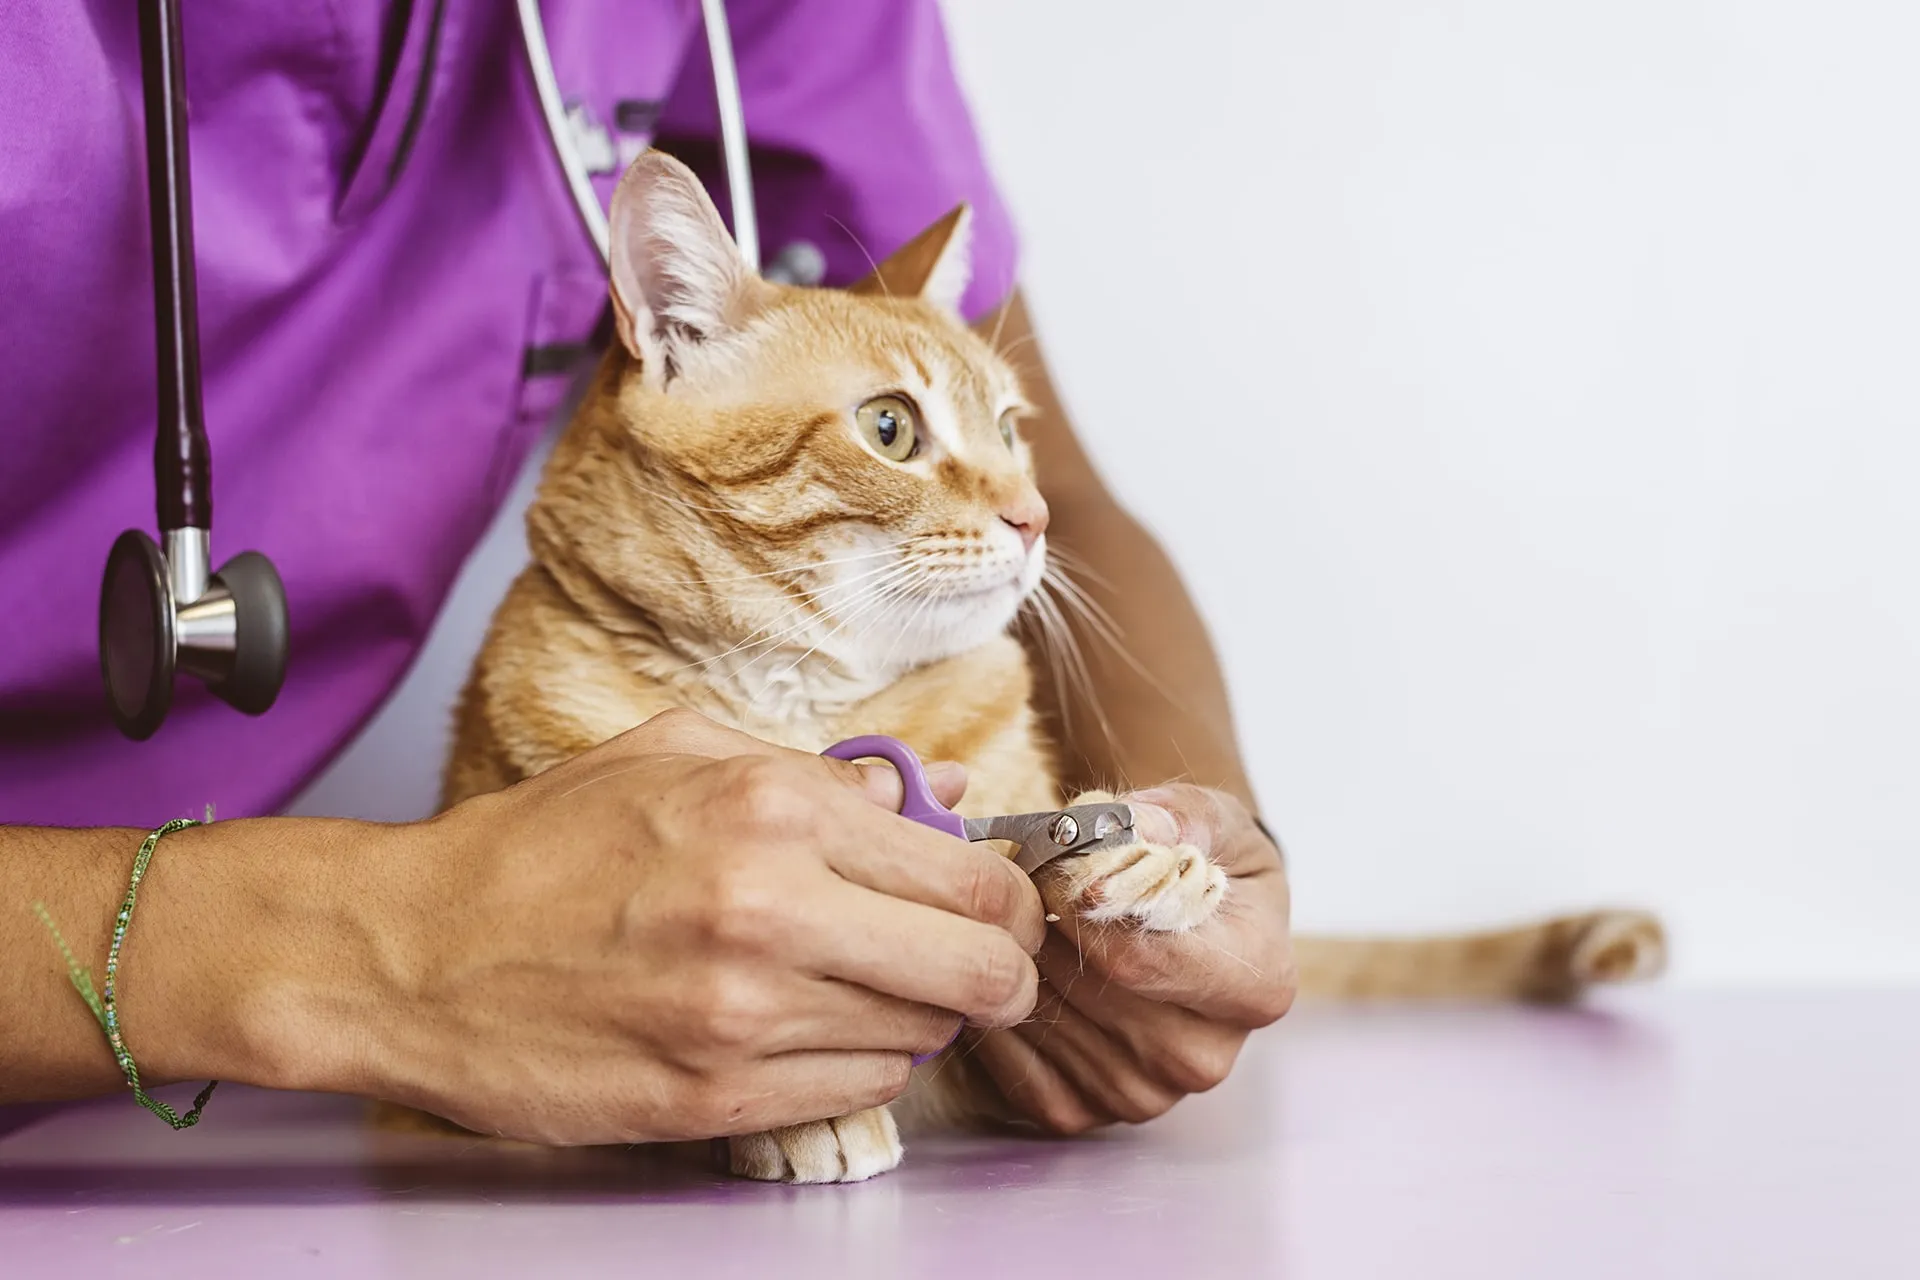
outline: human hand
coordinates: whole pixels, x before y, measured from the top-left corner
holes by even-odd
[[[876,1107],[905,1090],[912,1055],[941,1048],[965,1017],[981,1026],[1011,1026],[1032,1010],[1038,979],[1030,954],[1044,933],[1038,896],[1026,877],[986,848],[957,841],[897,816],[901,782],[891,767],[854,765],[779,749],[686,712],[670,712],[533,779],[460,805],[412,830],[386,879],[378,924],[379,1010],[353,1090],[419,1108],[475,1130],[557,1145],[682,1139],[744,1133]],[[930,781],[945,803],[965,788],[960,769],[929,766]]]
[[[1058,916],[1037,959],[1043,985],[1035,1015],[1026,1024],[980,1033],[971,1056],[1015,1114],[1053,1132],[1071,1134],[1116,1121],[1141,1122],[1166,1112],[1184,1095],[1206,1091],[1225,1079],[1249,1033],[1283,1017],[1294,997],[1294,975],[1289,930],[1290,894],[1280,851],[1231,794],[1189,785],[1169,785],[1127,795],[1142,842],[1165,846],[1194,845],[1230,878],[1220,910],[1190,932],[1152,932],[1131,921],[1096,923],[1085,919],[1087,883],[1068,876],[1042,879],[1047,909]]]

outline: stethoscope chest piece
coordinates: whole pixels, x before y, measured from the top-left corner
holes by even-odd
[[[112,545],[102,586],[99,619],[99,656],[111,714],[123,735],[141,741],[154,735],[170,710],[176,675],[182,670],[201,679],[215,696],[246,714],[259,715],[272,706],[284,682],[289,645],[288,613],[283,585],[271,562],[257,552],[241,552],[209,578],[204,569],[205,540],[201,530],[168,531],[173,562],[143,530],[127,530]],[[178,602],[188,592],[194,599],[183,605]]]

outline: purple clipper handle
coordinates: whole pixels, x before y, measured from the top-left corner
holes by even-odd
[[[912,749],[898,739],[881,735],[864,735],[839,742],[821,752],[823,756],[851,762],[868,758],[884,759],[895,768],[902,780],[903,798],[900,815],[926,826],[964,840],[966,836],[964,819],[941,805],[931,792],[922,763]],[[958,1040],[961,1028],[957,1028],[952,1040],[940,1049],[912,1057],[913,1065],[917,1066],[935,1057]]]
[[[846,761],[874,758],[884,759],[896,769],[902,781],[904,798],[900,811],[901,815],[921,824],[964,840],[966,836],[964,820],[940,804],[931,792],[922,763],[912,749],[897,739],[879,735],[866,735],[845,740],[828,748],[822,755]]]

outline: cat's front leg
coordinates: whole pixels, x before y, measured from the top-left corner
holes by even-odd
[[[728,1139],[729,1167],[733,1175],[765,1181],[797,1183],[836,1183],[861,1181],[896,1168],[904,1151],[891,1113],[883,1105],[836,1119],[798,1124]]]
[[[1183,932],[1200,926],[1216,914],[1228,891],[1228,877],[1197,845],[1136,843],[1055,861],[1040,873],[1049,881],[1050,900],[1073,902],[1078,916],[1093,922],[1136,921],[1151,932]],[[1075,805],[1110,801],[1115,797],[1103,792],[1088,792],[1071,801]]]

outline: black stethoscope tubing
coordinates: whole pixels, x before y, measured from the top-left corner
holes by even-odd
[[[179,0],[139,0],[139,25],[154,286],[158,408],[154,463],[157,520],[161,543],[137,528],[122,532],[109,554],[100,597],[99,656],[111,714],[125,736],[142,741],[156,733],[170,709],[177,672],[183,669],[204,681],[215,695],[247,714],[262,714],[273,704],[284,682],[289,641],[284,587],[270,560],[256,552],[242,552],[210,573],[212,518],[210,451],[202,409],[189,160]]]

